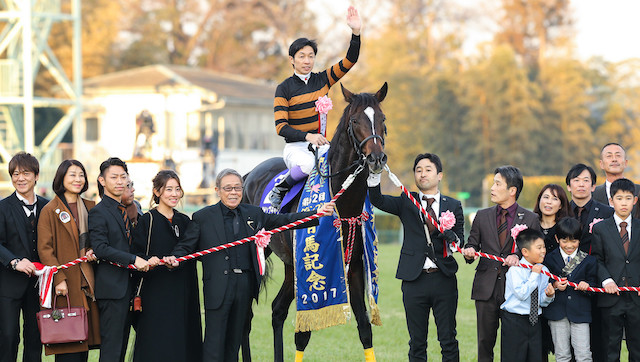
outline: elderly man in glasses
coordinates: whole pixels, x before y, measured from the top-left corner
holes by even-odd
[[[203,346],[203,361],[237,361],[244,328],[251,310],[252,298],[257,299],[261,277],[256,244],[252,241],[218,252],[212,253],[200,259],[202,261],[205,314],[205,340]],[[217,176],[215,189],[220,199],[218,203],[204,208],[196,212],[183,240],[175,247],[173,256],[163,258],[168,265],[176,266],[175,257],[210,248],[254,235],[264,228],[268,230],[284,225],[296,220],[313,215],[316,211],[286,214],[265,214],[260,207],[241,203],[243,186],[241,174],[231,169],[224,169]],[[323,205],[318,211],[324,216],[331,215],[335,205],[331,202]],[[299,226],[306,227],[317,225],[317,219]]]

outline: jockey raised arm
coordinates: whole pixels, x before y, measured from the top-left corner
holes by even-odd
[[[350,5],[347,16],[347,24],[352,30],[352,36],[346,57],[331,67],[319,73],[312,73],[318,46],[315,41],[304,38],[299,38],[292,43],[289,49],[289,58],[294,70],[294,74],[279,84],[276,90],[274,101],[274,107],[275,125],[277,133],[284,138],[286,143],[283,153],[284,162],[289,169],[286,177],[276,185],[269,197],[272,205],[275,209],[279,208],[285,193],[298,181],[306,177],[314,167],[314,156],[308,149],[309,143],[319,147],[321,153],[327,150],[329,143],[325,135],[320,130],[320,124],[318,113],[315,109],[315,102],[321,97],[327,95],[330,88],[351,69],[358,59],[360,48],[360,38],[361,22],[358,12],[354,7]]]

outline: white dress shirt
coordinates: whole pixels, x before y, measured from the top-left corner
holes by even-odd
[[[35,217],[36,215],[36,213],[37,207],[34,207],[32,211],[27,208],[27,207],[23,205],[23,209],[27,217],[29,217],[33,211],[33,214]],[[25,204],[30,205],[31,205],[29,201],[25,198],[20,195],[20,194],[16,192],[16,194],[17,198]],[[33,205],[36,205],[37,203],[37,196],[34,196],[35,201],[34,201]]]

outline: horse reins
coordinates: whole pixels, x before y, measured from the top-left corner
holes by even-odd
[[[349,121],[347,132],[349,136],[350,142],[354,148],[355,152],[360,157],[350,165],[343,169],[336,172],[332,174],[323,174],[319,165],[319,154],[317,149],[313,148],[313,144],[309,144],[309,150],[314,154],[315,158],[315,164],[319,175],[324,178],[330,178],[335,177],[350,170],[359,165],[363,165],[366,159],[366,155],[362,152],[362,148],[366,142],[372,139],[379,138],[381,141],[383,148],[384,146],[384,139],[382,136],[375,134],[370,135],[363,140],[358,142],[353,129],[354,118],[351,118]]]

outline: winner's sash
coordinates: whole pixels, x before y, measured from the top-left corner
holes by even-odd
[[[350,315],[350,312],[340,231],[333,226],[334,216],[327,216],[319,219],[319,225],[305,229],[295,230],[294,244],[296,303],[297,310],[295,332],[317,330],[340,324],[345,324]],[[301,195],[298,212],[316,210],[318,206],[330,200],[329,180],[320,176],[315,167],[309,176]],[[326,152],[319,160],[321,169],[327,174]]]
[[[350,309],[342,243],[342,230],[334,226],[335,215],[320,218],[318,226],[295,231],[294,247],[296,300],[297,309],[295,331],[313,331],[345,323],[350,317]],[[368,196],[363,210],[368,216],[362,224],[362,235],[365,235],[365,251],[364,262],[367,290],[372,324],[381,325],[377,304],[378,288],[377,241],[373,219],[373,211]],[[319,205],[331,199],[328,179],[322,178],[315,168],[311,173],[301,195],[298,211],[316,210]],[[323,175],[329,172],[325,154],[318,159]]]

